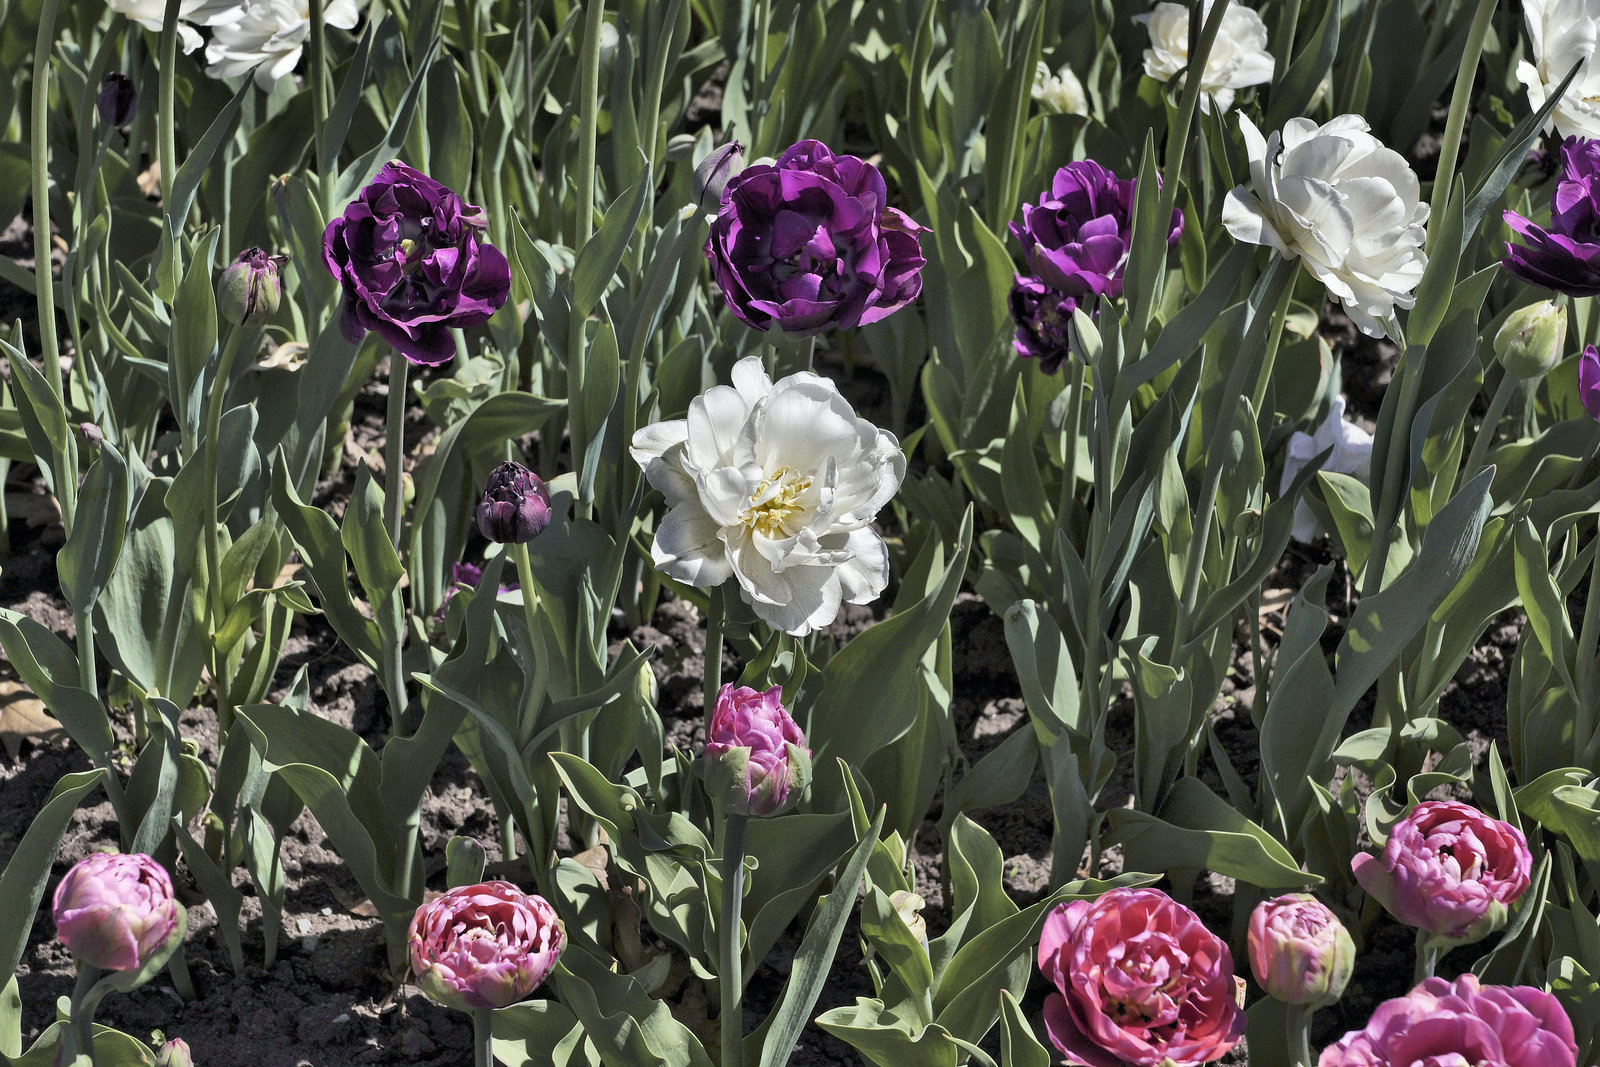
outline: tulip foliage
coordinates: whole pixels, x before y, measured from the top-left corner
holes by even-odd
[[[1297,0],[906,0],[361,0],[0,0],[0,214],[33,234],[33,258],[0,259],[0,277],[32,304],[27,322],[0,323],[0,473],[53,501],[60,531],[40,572],[73,628],[0,606],[6,680],[35,696],[82,759],[49,790],[0,874],[0,955],[14,970],[40,938],[58,936],[80,974],[57,1019],[25,1019],[15,988],[0,997],[0,1055],[23,1064],[203,1062],[223,1053],[119,1032],[117,997],[163,972],[188,997],[186,901],[208,904],[216,951],[238,975],[283,955],[291,825],[313,819],[375,915],[390,978],[472,1018],[477,1064],[780,1066],[800,1043],[828,1040],[877,1065],[1200,1064],[1254,1050],[1264,1062],[1584,1064],[1600,1057],[1600,149],[1594,0]],[[1022,714],[994,744],[971,736],[960,597],[992,619],[991,668]],[[456,751],[499,839],[437,841],[423,802]],[[1460,720],[1457,680],[1491,628],[1515,630],[1492,727]],[[102,789],[116,823],[97,851],[54,882],[55,931],[32,930],[75,813]],[[375,695],[376,722],[335,721],[301,652],[319,641]],[[1415,980],[1358,1009],[1364,952],[1399,927],[1415,940]],[[1048,879],[1024,888],[1010,869],[1018,811],[1046,827]],[[666,611],[694,619],[694,654],[653,645]],[[861,946],[856,999],[839,996],[844,943]]]

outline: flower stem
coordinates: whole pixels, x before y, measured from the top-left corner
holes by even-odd
[[[721,863],[721,903],[718,930],[719,960],[719,983],[721,992],[720,1029],[721,1067],[742,1067],[743,1037],[741,1000],[742,996],[742,954],[741,913],[744,879],[745,837],[749,816],[731,813],[725,816]]]
[[[63,1045],[59,1063],[72,1067],[83,1056],[90,1065],[94,1063],[93,1053],[92,1024],[93,1016],[100,997],[92,994],[93,987],[104,972],[86,963],[80,963],[70,1002],[70,1025],[63,1031]]]
[[[474,1067],[492,1067],[495,1062],[492,1046],[492,1009],[482,1008],[473,1010],[474,1038]]]
[[[214,639],[224,619],[220,533],[222,521],[219,515],[220,420],[243,332],[237,325],[230,325],[207,401],[205,436],[204,485],[207,493],[204,532],[205,556],[208,570],[207,629]],[[226,656],[213,645],[211,670],[216,690],[219,740],[226,740],[233,718],[230,694],[224,680]]]
[[[724,593],[721,585],[709,589],[703,674],[703,689],[704,711],[708,722],[715,706],[721,683],[723,628],[725,613]]]
[[[1066,528],[1077,490],[1076,468],[1082,422],[1083,404],[1085,389],[1085,364],[1074,354],[1068,361],[1069,366],[1067,386],[1070,392],[1064,428],[1062,479],[1057,498],[1056,521],[1058,528]]]
[[[1430,200],[1430,219],[1439,219],[1448,203],[1454,176],[1466,114],[1479,61],[1497,0],[1479,0],[1460,63],[1453,91],[1445,129],[1441,142],[1437,170]],[[1424,250],[1432,253],[1436,228],[1429,227]]]
[[[523,542],[510,546],[518,574],[525,621],[529,635],[530,645],[536,648],[539,599],[527,543]],[[524,723],[534,723],[537,713],[537,703],[540,697],[530,686],[527,696]]]
[[[175,141],[175,90],[178,25],[181,0],[166,0],[162,27],[159,40],[160,58],[157,120],[159,183],[163,207],[171,232],[174,267],[179,264],[177,234],[183,221],[173,217],[172,188],[177,168]],[[181,270],[175,270],[174,274],[181,277]]]
[[[1219,395],[1221,400],[1207,453],[1207,463],[1198,501],[1186,569],[1175,651],[1187,643],[1196,605],[1221,475],[1227,436],[1231,431],[1235,406],[1243,393],[1246,377],[1265,341],[1267,328],[1279,320],[1278,305],[1298,266],[1291,260],[1274,254],[1263,280],[1265,291],[1251,310],[1251,320],[1240,348],[1236,353],[1226,381]]]
[[[1314,1067],[1315,1062],[1310,1047],[1310,1029],[1311,1013],[1305,1005],[1291,1004],[1287,1006],[1286,1019],[1288,1047],[1293,1067]]]
[[[49,58],[54,39],[60,0],[43,0],[40,11],[31,87],[31,184],[36,292],[43,371],[57,397],[66,402],[60,364],[60,351],[55,319],[55,293],[51,262],[49,176],[49,107],[50,77]],[[61,504],[65,532],[70,535],[76,500],[76,481],[73,470],[57,472],[59,484],[55,487]]]
[[[604,10],[603,0],[590,0],[585,12],[584,29],[579,62],[579,148],[576,173],[573,177],[577,192],[575,230],[571,247],[580,254],[593,233],[598,97],[600,35]],[[583,404],[586,351],[585,324],[589,308],[576,309],[569,324],[566,358],[568,380],[570,443],[573,469],[578,475],[577,517],[587,519],[592,515],[593,484],[582,476],[590,431]]]
[[[1439,956],[1439,946],[1432,941],[1432,935],[1423,930],[1418,930],[1416,942],[1416,966],[1413,985],[1434,976]]]
[[[326,31],[324,19],[324,0],[309,0],[308,73],[312,86],[314,155],[317,167],[316,197],[325,217],[329,214],[328,194],[331,190],[331,169],[324,142],[324,125],[328,110],[328,89],[326,75]]]
[[[1517,390],[1521,380],[1508,373],[1502,375],[1484,417],[1474,438],[1467,462],[1463,469],[1464,478],[1469,480],[1482,469],[1487,452],[1495,436],[1498,425],[1505,412],[1511,397]]]

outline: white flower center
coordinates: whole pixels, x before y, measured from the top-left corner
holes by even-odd
[[[740,512],[740,521],[748,528],[769,538],[790,537],[796,532],[790,527],[805,510],[800,498],[812,485],[813,477],[801,475],[785,465],[780,467],[760,483],[755,492],[748,497],[748,506]]]

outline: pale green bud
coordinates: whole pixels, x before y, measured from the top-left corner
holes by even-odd
[[[1518,378],[1529,379],[1540,377],[1558,362],[1562,354],[1567,330],[1567,313],[1564,305],[1559,306],[1547,300],[1515,310],[1505,321],[1494,338],[1494,350],[1506,373]]]

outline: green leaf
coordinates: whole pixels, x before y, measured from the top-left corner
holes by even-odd
[[[213,170],[213,158],[224,140],[231,139],[243,100],[256,91],[248,78],[218,114],[206,131],[188,152],[173,178],[170,203],[166,205],[166,229],[172,236],[181,233],[183,221],[187,218],[202,179]],[[209,268],[211,254],[201,256],[207,263],[207,283],[209,288]],[[216,320],[213,314],[211,325],[214,334]],[[170,292],[162,298],[170,303]]]
[[[192,447],[198,436],[203,405],[201,401],[202,373],[207,363],[215,357],[217,345],[217,315],[212,264],[221,228],[214,227],[197,242],[194,257],[174,296],[169,364],[168,390],[186,447]]]
[[[52,863],[64,834],[78,806],[93,788],[100,784],[106,770],[68,772],[57,781],[46,801],[33,817],[20,843],[0,873],[0,899],[8,903],[0,911],[0,965],[6,973],[14,975],[24,953],[28,937],[51,873]],[[1,1045],[0,1052],[10,1053]]]
[[[395,597],[405,572],[384,523],[384,497],[364,462],[358,466],[355,485],[340,528],[340,539],[353,564],[358,579],[377,618],[377,625],[388,643],[401,641],[400,605]]]
[[[0,339],[0,351],[4,351],[12,372],[13,395],[24,432],[51,492],[59,494],[63,479],[76,480],[77,472],[68,466],[75,452],[65,408],[43,375],[20,349]]]
[[[559,1002],[547,1000],[522,1001],[493,1011],[490,1018],[494,1060],[509,1067],[566,1067],[568,1063],[585,1064],[593,1061],[576,1052],[585,1042],[582,1024],[569,1008]]]
[[[1010,990],[1001,990],[1003,1028],[1001,1035],[1002,1063],[1009,1067],[1050,1067],[1051,1061],[1050,1053],[1037,1039],[1030,1025],[1022,1013],[1020,1005]]]
[[[1175,782],[1159,817],[1129,809],[1117,809],[1108,813],[1111,836],[1125,847],[1128,867],[1161,871],[1205,869],[1233,877],[1264,889],[1291,889],[1321,882],[1319,876],[1302,871],[1292,855],[1273,837],[1222,800],[1197,778],[1185,777]]]
[[[600,226],[577,253],[572,278],[572,313],[584,318],[596,307],[616,273],[654,186],[650,172],[646,170],[633,185],[614,201],[608,209]]]
[[[383,166],[398,155],[408,136],[414,118],[418,100],[426,85],[426,76],[442,38],[436,35],[416,59],[415,74],[400,103],[394,110],[394,118],[384,139],[340,173],[334,187],[330,202],[340,204],[352,200]],[[329,176],[321,176],[325,182]]]
[[[107,442],[102,444],[100,455],[86,473],[80,490],[72,533],[58,554],[57,562],[63,594],[75,611],[83,612],[90,610],[100,595],[120,555],[127,528],[129,497],[127,466],[118,451]]]
[[[553,977],[563,1003],[571,1009],[609,1067],[630,1067],[635,1064],[658,1064],[664,1067],[712,1067],[710,1058],[695,1036],[673,1017],[667,1005],[651,997],[634,977],[614,972],[577,945],[571,945],[557,966]]]
[[[115,739],[106,710],[99,698],[73,684],[79,677],[79,662],[75,653],[51,631],[29,617],[0,608],[0,645],[12,667],[24,682],[62,724],[76,743],[99,765],[108,763]]]
[[[1534,819],[1547,828],[1568,838],[1581,858],[1590,863],[1600,862],[1600,792],[1586,785],[1592,778],[1591,774],[1579,768],[1564,768],[1546,773],[1513,793],[1520,813]]]
[[[913,1009],[909,1004],[888,1010],[881,999],[858,997],[854,1008],[836,1008],[822,1014],[816,1021],[822,1029],[855,1047],[867,1060],[882,1067],[954,1067],[965,1060],[964,1051],[950,1040],[948,1032],[937,1024],[920,1025],[904,1016]]]

